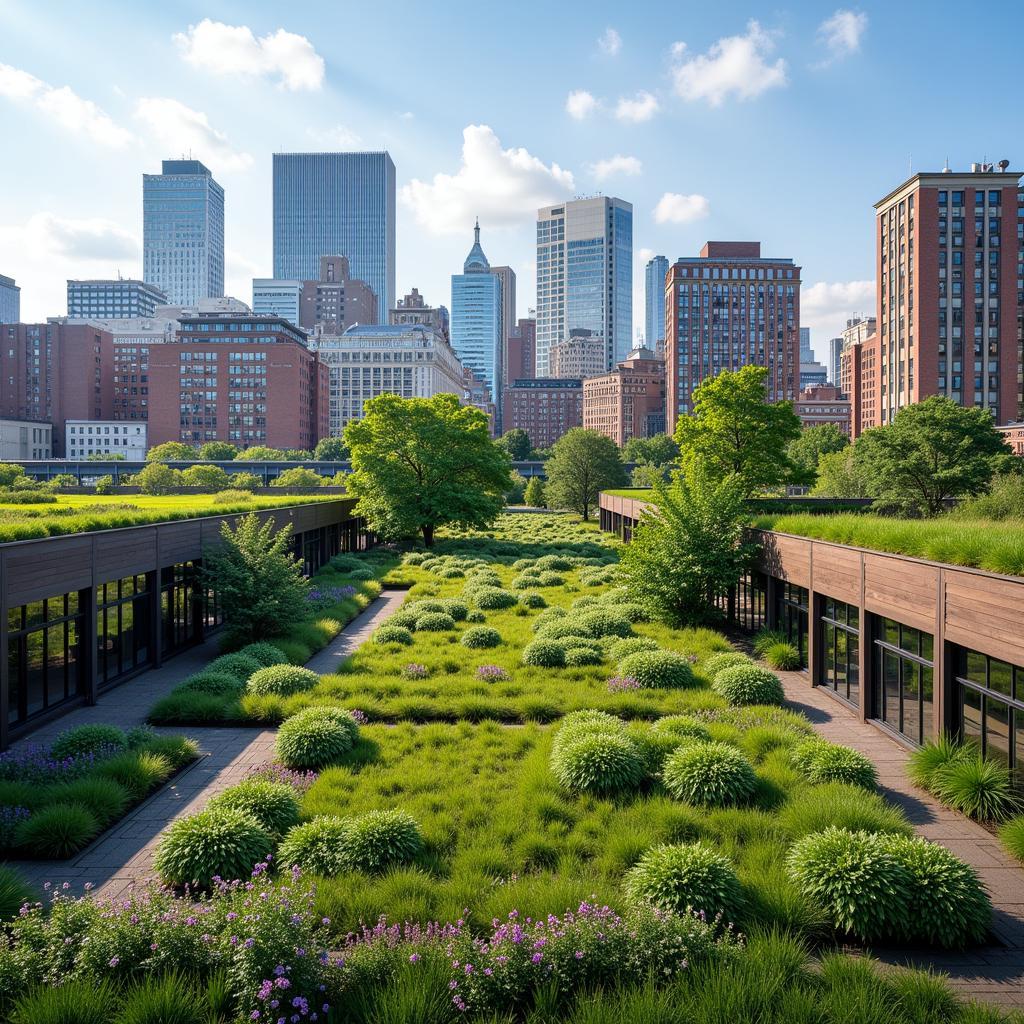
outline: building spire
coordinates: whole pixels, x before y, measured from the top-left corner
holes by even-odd
[[[477,216],[475,223],[474,233],[475,235],[475,244],[479,245],[480,241],[480,230],[479,219]]]

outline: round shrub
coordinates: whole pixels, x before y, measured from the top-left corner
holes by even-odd
[[[373,635],[373,642],[377,644],[392,644],[411,645],[413,641],[413,636],[410,630],[401,626],[388,623],[378,628]]]
[[[237,880],[249,878],[255,864],[265,859],[273,850],[273,839],[253,816],[242,811],[229,809],[210,809],[175,821],[168,827],[158,845],[154,862],[157,872],[167,884],[179,886],[187,885],[208,888],[216,876],[224,880]]]
[[[568,614],[565,608],[558,606],[553,606],[545,609],[538,614],[534,620],[531,627],[534,633],[538,633],[553,620],[565,618]]]
[[[797,670],[801,668],[802,662],[801,656],[797,647],[788,641],[774,643],[768,646],[763,655],[765,661],[773,668],[780,670]]]
[[[561,643],[551,640],[539,639],[527,645],[522,651],[522,663],[526,665],[545,668],[556,668],[565,666],[565,650]]]
[[[240,651],[235,653],[223,655],[214,660],[207,666],[207,670],[211,672],[229,674],[244,683],[252,675],[264,666],[256,659]]]
[[[625,888],[628,897],[635,902],[649,904],[675,913],[702,912],[710,921],[720,916],[725,921],[733,921],[742,908],[744,900],[741,887],[729,860],[702,843],[657,846],[650,849],[626,875]]]
[[[651,726],[651,732],[658,734],[664,734],[708,743],[712,738],[711,734],[705,726],[697,720],[687,715],[669,715],[656,720]]]
[[[469,611],[468,607],[464,602],[454,599],[445,599],[439,602],[442,606],[440,610],[447,614],[457,622],[465,620]]]
[[[784,692],[779,678],[773,673],[759,666],[752,665],[737,665],[718,671],[713,680],[712,687],[714,691],[733,705],[770,704],[781,705],[784,700]]]
[[[287,833],[278,850],[276,857],[278,864],[288,869],[296,865],[304,872],[331,878],[347,869],[342,851],[349,822],[339,817],[319,816],[308,822],[296,826]]]
[[[660,650],[659,644],[651,638],[634,636],[630,637],[610,639],[608,650],[610,658],[617,662],[621,661],[630,655],[643,651],[655,651]]]
[[[272,643],[263,641],[252,643],[242,648],[239,653],[257,661],[261,667],[268,667],[273,665],[287,663],[288,659],[281,649]]]
[[[501,641],[501,637],[498,631],[492,628],[484,626],[475,626],[465,630],[460,639],[460,643],[464,646],[471,649],[490,648],[497,646]]]
[[[811,765],[822,748],[829,745],[826,741],[817,736],[805,740],[793,747],[790,753],[790,763],[794,769],[806,776],[811,769]]]
[[[375,573],[370,568],[359,568],[346,573],[349,578],[356,581],[370,581],[375,579]]]
[[[293,788],[287,784],[261,779],[248,779],[223,791],[210,800],[208,809],[220,808],[241,811],[254,817],[266,831],[274,835],[282,835],[299,822],[300,809]]]
[[[885,836],[862,831],[856,832],[831,827],[808,835],[793,844],[787,859],[787,871],[805,898],[822,907],[838,929],[869,942],[899,934],[906,924],[909,909],[911,884],[909,874],[891,850]]]
[[[410,612],[416,618],[426,613],[432,613],[445,612],[445,608],[442,600],[432,599],[423,599],[410,603],[401,610]]]
[[[554,738],[552,748],[553,752],[582,736],[599,733],[618,735],[625,730],[625,722],[616,716],[596,709],[584,709],[567,714],[562,719]]]
[[[543,595],[532,591],[528,591],[520,596],[520,603],[525,607],[533,609],[541,609],[547,607],[547,602]]]
[[[497,587],[483,587],[475,592],[473,600],[478,609],[493,610],[511,607],[517,603],[516,595],[510,591]]]
[[[278,731],[276,742],[277,755],[286,767],[297,769],[318,769],[337,762],[352,749],[358,735],[358,726],[349,712],[339,708],[322,706],[314,706],[302,710],[282,723]]]
[[[475,610],[469,612],[466,618],[466,622],[477,624],[486,622],[486,617],[483,612]]]
[[[542,570],[553,570],[568,571],[573,568],[573,563],[571,559],[567,557],[559,555],[545,555],[536,560],[535,565]]]
[[[713,654],[705,661],[703,668],[706,675],[712,678],[721,670],[741,665],[750,665],[753,661],[746,655],[737,651],[727,651]]]
[[[631,623],[637,623],[649,621],[651,615],[644,606],[638,603],[632,602],[625,602],[607,603],[601,602],[611,612],[617,616],[626,619]]]
[[[126,749],[127,745],[126,735],[123,730],[115,726],[96,723],[78,726],[61,733],[53,743],[50,752],[54,759],[59,760],[105,750],[118,751]]]
[[[438,578],[447,580],[461,578],[465,577],[465,572],[458,567],[452,566],[437,571],[436,574]]]
[[[449,615],[443,612],[429,612],[419,616],[416,620],[416,630],[419,632],[441,632],[455,630],[455,620]]]
[[[619,666],[620,675],[635,678],[643,688],[683,688],[695,686],[696,682],[691,665],[684,656],[672,651],[657,650],[653,651],[639,651],[629,655],[622,660]]]
[[[551,763],[552,772],[559,783],[568,790],[605,795],[630,791],[637,788],[645,776],[645,762],[640,747],[624,735],[605,732],[585,732],[557,746],[552,752]]]
[[[872,761],[856,750],[840,745],[822,744],[810,759],[805,775],[810,781],[815,783],[840,782],[858,786],[868,789],[874,789],[877,784],[877,773]]]
[[[565,581],[564,577],[559,573],[552,571],[542,571],[536,579],[536,586],[549,587],[562,586]]]
[[[567,618],[553,620],[545,624],[537,633],[538,639],[555,640],[577,637],[583,638],[584,635],[581,628],[574,617],[565,617]]]
[[[631,636],[633,632],[629,619],[616,614],[609,609],[592,609],[570,615],[569,619],[576,624],[581,635],[590,636],[596,638],[613,635],[624,638]]]
[[[56,803],[35,812],[31,817],[20,822],[15,829],[14,837],[15,845],[37,857],[48,859],[60,859],[68,857],[79,850],[95,837],[100,830],[100,823],[92,812],[82,804],[66,804]]]
[[[640,731],[635,730],[628,733],[630,737],[640,750],[644,760],[646,775],[653,776],[659,774],[662,770],[666,758],[682,745],[689,740],[685,737],[666,732]]]
[[[662,773],[663,784],[673,797],[694,804],[713,806],[726,806],[744,803],[750,798],[756,788],[756,776],[750,762],[735,748],[721,742],[695,742],[681,747],[666,759]]]
[[[342,857],[347,868],[369,872],[378,872],[392,865],[408,863],[416,857],[422,848],[423,842],[419,826],[411,816],[400,810],[379,810],[348,821],[342,845]]]
[[[245,684],[233,675],[226,673],[204,671],[186,679],[177,689],[185,691],[205,693],[217,696],[239,696],[245,689]]]
[[[415,625],[418,614],[415,609],[411,608],[403,608],[391,615],[381,629],[393,627],[398,627],[411,631],[415,630]]]
[[[566,667],[580,667],[600,664],[603,660],[602,654],[593,648],[568,644],[566,648],[564,657]]]
[[[288,665],[276,665],[257,670],[249,678],[245,689],[248,693],[263,696],[269,695],[288,696],[313,689],[319,682],[319,676],[314,672],[303,667]]]

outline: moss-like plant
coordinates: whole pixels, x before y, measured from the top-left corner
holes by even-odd
[[[710,655],[703,664],[703,669],[706,675],[712,678],[721,670],[742,665],[752,665],[751,659],[740,651],[726,651]]]
[[[260,661],[240,650],[239,652],[222,655],[210,663],[207,667],[207,671],[231,675],[243,683],[255,672],[263,667]]]
[[[319,769],[338,762],[351,750],[358,735],[358,726],[349,712],[336,707],[316,706],[302,710],[282,723],[277,734],[276,748],[278,756],[285,766],[294,769]]]
[[[414,640],[412,632],[407,628],[389,621],[375,631],[372,638],[374,643],[382,645],[389,644],[411,645]]]
[[[662,772],[662,780],[669,793],[676,798],[690,803],[711,806],[725,806],[741,804],[749,800],[756,788],[756,776],[750,763],[736,748],[720,742],[696,742],[680,747],[666,759]]]
[[[708,846],[701,843],[657,846],[649,850],[625,876],[625,890],[628,897],[635,902],[649,904],[675,913],[698,912],[712,920],[720,916],[725,922],[734,921],[742,909],[744,902],[742,888],[729,860]]]
[[[464,646],[471,649],[492,648],[501,643],[500,633],[495,629],[484,626],[473,626],[465,631],[460,638],[460,643]]]
[[[638,651],[622,659],[619,666],[620,676],[635,678],[643,688],[688,688],[697,684],[691,664],[686,657],[675,652],[664,650]]]
[[[441,606],[441,611],[447,614],[456,622],[464,621],[468,615],[469,609],[465,602],[455,599],[444,599],[439,602]]]
[[[256,778],[245,780],[224,790],[212,798],[207,807],[211,809],[221,808],[241,811],[254,817],[264,829],[273,835],[281,836],[299,822],[300,808],[293,788],[286,784]]]
[[[208,889],[215,878],[238,880],[248,878],[257,862],[264,860],[273,850],[273,839],[254,816],[239,810],[220,808],[208,810],[176,820],[165,831],[157,848],[154,864],[159,875],[168,884],[178,886],[188,885]]]
[[[633,632],[630,620],[617,614],[611,609],[596,608],[572,613],[569,618],[577,625],[580,635],[598,638],[606,636],[617,636],[623,638],[631,636]]]
[[[261,667],[268,667],[273,665],[285,663],[289,660],[282,650],[274,643],[264,641],[250,644],[241,649],[240,653],[258,662]]]
[[[636,790],[645,775],[645,759],[638,745],[623,734],[586,731],[554,747],[551,758],[552,772],[560,784],[571,791],[607,795]]]
[[[742,664],[722,669],[715,674],[712,684],[713,690],[734,706],[757,704],[768,704],[781,705],[784,701],[785,697],[781,682],[777,676],[768,670],[752,664]]]
[[[123,730],[115,726],[97,723],[91,723],[72,728],[61,733],[51,746],[51,755],[54,759],[59,760],[91,753],[120,751],[127,748],[126,736]]]
[[[276,665],[259,669],[250,676],[246,685],[246,692],[258,696],[276,695],[287,696],[311,690],[319,683],[319,676],[314,672],[303,667],[288,665]]]
[[[449,615],[443,612],[428,612],[416,618],[416,632],[444,632],[456,629],[455,620]]]
[[[309,821],[296,826],[287,833],[278,850],[276,857],[278,864],[288,869],[296,865],[305,872],[326,877],[332,877],[347,869],[344,853],[344,843],[348,827],[348,819],[330,816],[318,816]]]
[[[342,842],[342,857],[347,868],[369,872],[377,872],[392,866],[412,862],[422,849],[423,841],[418,824],[411,816],[401,810],[378,810],[350,820],[347,824]]]
[[[546,668],[556,668],[565,666],[565,650],[562,644],[554,640],[539,639],[527,645],[523,650],[521,660],[524,665]]]

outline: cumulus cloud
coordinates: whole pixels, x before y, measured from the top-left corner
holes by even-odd
[[[786,82],[786,62],[781,57],[773,63],[768,62],[775,48],[775,33],[765,31],[755,19],[748,23],[746,34],[721,38],[704,54],[688,57],[685,43],[673,44],[672,53],[676,62],[671,72],[677,94],[687,101],[706,100],[711,106],[718,106],[731,97],[743,100],[754,98],[769,89],[785,86]]]
[[[829,57],[825,64],[841,59],[859,50],[862,38],[867,28],[868,18],[866,14],[845,9],[838,9],[834,14],[819,25],[817,33],[820,43],[826,47]]]
[[[674,223],[678,224],[691,222],[706,217],[710,211],[710,205],[708,200],[705,196],[698,194],[687,195],[677,193],[667,192],[662,195],[655,208],[654,215],[657,223]]]
[[[616,29],[609,26],[598,40],[598,46],[601,52],[608,56],[615,56],[620,52],[622,45],[622,40],[620,35]]]
[[[635,122],[644,122],[650,120],[659,109],[658,101],[654,95],[645,91],[639,91],[633,99],[624,97],[619,99],[615,111],[615,115],[618,119]]]
[[[592,94],[585,90],[574,90],[568,94],[566,102],[566,110],[570,116],[577,120],[583,120],[596,110],[598,102]]]
[[[846,320],[854,315],[875,315],[875,282],[871,280],[855,280],[844,282],[818,282],[801,290],[801,326],[809,327],[820,350],[828,338],[839,336]]]
[[[464,129],[461,165],[454,174],[437,173],[429,183],[414,179],[401,189],[401,199],[413,212],[419,225],[436,234],[467,233],[477,214],[485,227],[519,225],[540,207],[565,198],[574,189],[574,180],[571,172],[554,163],[547,165],[524,148],[503,149],[500,140],[488,125],[469,125]]]
[[[357,133],[341,123],[324,130],[307,129],[308,136],[319,144],[334,149],[354,149],[362,145],[363,140]]]
[[[637,158],[632,156],[617,155],[597,161],[589,165],[589,170],[593,177],[600,181],[615,176],[635,176],[642,173],[642,162]]]
[[[230,144],[225,134],[212,126],[205,113],[195,110],[172,98],[145,97],[136,101],[135,118],[145,125],[146,132],[168,153],[191,153],[215,171],[243,171],[252,164],[252,157],[247,153],[235,150]]]
[[[184,59],[192,65],[214,74],[239,76],[248,78],[265,77],[276,79],[280,87],[289,90],[319,90],[323,84],[325,64],[307,37],[281,29],[258,38],[247,25],[233,26],[206,18],[196,25],[190,25],[186,32],[174,34],[173,39]]]
[[[81,97],[67,86],[55,87],[23,70],[0,63],[0,95],[15,103],[32,106],[60,127],[72,133],[86,137],[96,144],[113,148],[122,148],[132,141],[132,133],[120,126],[92,101]]]

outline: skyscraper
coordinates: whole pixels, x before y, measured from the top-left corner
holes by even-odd
[[[157,287],[144,281],[128,279],[96,280],[67,280],[67,317],[91,319],[126,319],[152,317],[157,306],[168,304],[168,297]]]
[[[632,205],[620,199],[602,196],[541,208],[538,212],[537,235],[537,313],[536,372],[539,377],[550,374],[549,351],[553,343],[568,337],[571,330],[584,328],[605,341],[607,370],[625,357],[632,347]]]
[[[512,332],[515,328],[517,319],[516,296],[516,274],[510,266],[492,266],[489,271],[500,279],[502,292],[502,332],[500,358],[499,360],[500,376],[494,398],[499,410],[501,403],[501,389],[508,383],[507,368],[509,364],[509,340]],[[500,421],[500,410],[498,416]]]
[[[395,166],[387,152],[279,153],[273,154],[273,263],[275,279],[317,280],[322,256],[335,254],[347,257],[351,277],[367,283],[375,295],[381,320],[396,300],[395,279]]]
[[[828,368],[817,361],[811,344],[809,327],[801,327],[799,332],[800,346],[800,389],[824,385],[828,378]]]
[[[842,336],[834,337],[829,340],[829,382],[838,387],[840,387],[841,372],[840,367],[841,356],[844,345],[844,340]]]
[[[658,255],[647,262],[645,270],[645,346],[653,352],[658,352],[659,342],[663,348],[665,336],[665,280],[668,270],[668,261],[666,257]]]
[[[164,160],[161,174],[143,174],[143,280],[162,290],[172,305],[193,305],[203,298],[224,296],[224,190],[214,179],[210,171],[198,160]]]
[[[18,323],[20,319],[20,287],[16,285],[15,280],[0,274],[0,323]]]

